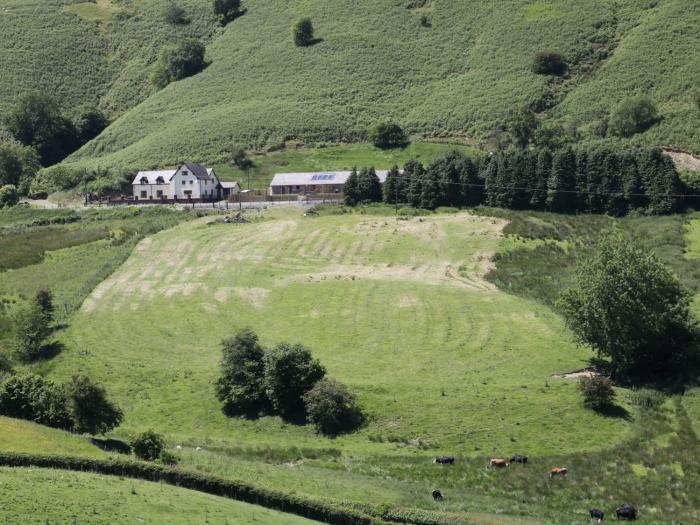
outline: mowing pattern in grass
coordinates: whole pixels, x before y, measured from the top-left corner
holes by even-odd
[[[49,523],[88,523],[98,525],[112,525],[140,523],[157,524],[189,525],[193,523],[260,525],[312,525],[313,521],[251,505],[201,493],[155,483],[92,474],[41,469],[11,468],[1,467],[0,472],[0,492],[2,499],[0,518],[4,524]]]
[[[309,141],[358,140],[376,119],[392,117],[411,133],[464,133],[481,138],[497,129],[512,110],[531,105],[559,122],[573,124],[588,134],[624,98],[642,92],[652,94],[664,119],[657,127],[634,140],[661,145],[667,143],[699,149],[698,110],[692,106],[693,79],[700,75],[695,27],[700,19],[700,3],[677,0],[658,2],[591,0],[583,2],[528,2],[524,0],[458,2],[443,0],[430,1],[430,27],[421,27],[419,10],[405,9],[410,2],[393,0],[293,1],[282,5],[276,0],[251,1],[246,14],[228,26],[208,47],[211,64],[203,73],[169,86],[123,116],[104,133],[70,158],[91,165],[151,166],[174,163],[186,157],[214,162],[234,144],[266,147],[294,138]],[[549,48],[564,54],[573,76],[569,79],[553,79],[532,73],[530,65],[535,52]],[[310,16],[321,42],[311,47],[297,48],[290,37],[290,26],[301,16]],[[156,21],[144,9],[144,24],[157,25]]]
[[[589,353],[573,346],[561,323],[548,309],[498,291],[482,278],[499,243],[502,221],[463,214],[397,221],[394,217],[352,215],[303,218],[295,211],[278,211],[287,216],[248,225],[190,223],[144,240],[120,270],[96,288],[61,338],[68,350],[55,360],[55,375],[63,378],[80,368],[103,382],[127,413],[121,433],[154,426],[176,440],[194,444],[236,443],[288,447],[290,440],[301,446],[408,453],[422,449],[460,451],[465,454],[506,453],[516,444],[524,443],[533,453],[597,448],[615,441],[626,428],[625,423],[602,419],[581,409],[573,383],[548,379],[550,374],[583,366]],[[371,417],[369,425],[358,433],[331,441],[316,437],[310,428],[281,424],[276,417],[250,421],[223,417],[211,386],[218,373],[221,339],[244,326],[251,326],[267,345],[288,339],[309,345],[334,377],[350,385]]]

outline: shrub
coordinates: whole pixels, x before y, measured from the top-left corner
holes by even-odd
[[[55,308],[53,302],[53,295],[51,291],[46,289],[41,289],[36,292],[35,296],[34,301],[40,308],[45,315],[50,319],[52,319]]]
[[[302,18],[293,26],[293,34],[295,45],[299,47],[304,47],[312,45],[314,42],[314,30],[312,22],[310,18]]]
[[[242,15],[245,11],[241,7],[241,0],[213,0],[213,8],[214,12],[219,18],[222,25],[225,25]]]
[[[158,462],[164,465],[176,465],[179,460],[178,456],[173,453],[169,451],[164,449],[160,453],[158,457]]]
[[[164,18],[167,23],[174,25],[185,25],[190,23],[190,19],[186,16],[186,11],[173,0],[171,0],[166,6],[163,13]]]
[[[266,354],[264,382],[267,396],[275,410],[284,418],[293,418],[304,414],[304,405],[303,396],[315,386],[325,375],[325,368],[312,355],[308,348],[300,344],[280,343]]]
[[[566,64],[561,54],[553,51],[539,51],[534,57],[532,65],[532,69],[535,74],[546,75],[562,75],[566,69]]]
[[[176,45],[163,47],[151,74],[151,80],[154,85],[159,88],[163,88],[172,82],[197,74],[205,68],[206,64],[204,58],[206,49],[202,43],[193,39],[188,39]]]
[[[137,457],[144,460],[151,461],[158,459],[165,450],[165,441],[162,435],[157,433],[151,429],[140,434],[133,438],[131,442],[132,449]]]
[[[246,151],[242,148],[235,148],[232,153],[232,159],[235,166],[239,169],[243,170],[247,170],[253,167],[254,165],[253,161],[247,157]]]
[[[611,115],[609,125],[609,131],[612,135],[620,137],[630,137],[635,134],[644,132],[658,121],[658,113],[656,107],[651,99],[641,96],[630,98],[622,102]]]
[[[37,172],[41,168],[40,160],[36,152],[33,148],[16,144],[0,144],[0,186],[11,185],[15,186],[20,193],[26,193],[31,180],[35,177]]]
[[[402,128],[397,124],[391,121],[386,120],[384,121],[380,121],[374,124],[368,133],[369,140],[377,147],[382,148],[393,148],[406,146],[409,142],[408,138]]]
[[[610,379],[606,377],[597,375],[582,377],[579,381],[578,388],[584,398],[584,405],[589,408],[596,409],[601,409],[612,405],[615,397],[615,392]]]
[[[522,148],[528,147],[538,127],[538,122],[534,113],[528,109],[523,109],[511,113],[506,126],[513,142],[518,146]]]
[[[221,365],[221,375],[216,384],[217,398],[223,403],[224,413],[229,414],[244,414],[253,415],[267,406],[267,399],[263,380],[265,369],[265,350],[259,343],[257,335],[251,329],[243,329],[234,336],[222,342],[223,350],[223,359]]]
[[[0,414],[10,417],[29,420],[38,423],[57,428],[70,429],[73,423],[68,407],[68,401],[65,388],[41,377],[36,375],[25,374],[8,377],[0,386]]]
[[[46,314],[40,305],[33,301],[32,303],[21,308],[15,313],[14,320],[16,333],[15,342],[17,355],[22,361],[27,362],[34,360],[40,356],[45,343],[51,332],[50,328],[51,316]]]
[[[8,184],[0,187],[0,209],[6,207],[11,207],[16,205],[19,201],[19,196],[16,186]]]
[[[68,385],[69,406],[73,420],[74,430],[81,433],[102,434],[111,430],[120,424],[123,418],[123,412],[107,398],[107,394],[104,388],[94,383],[85,375],[74,375]]]
[[[362,422],[362,413],[357,405],[355,396],[349,391],[345,385],[334,380],[320,380],[309,392],[304,395],[304,402],[309,421],[316,427],[317,432],[326,435],[335,435],[356,429]]]

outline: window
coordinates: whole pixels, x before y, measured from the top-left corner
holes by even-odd
[[[143,198],[147,198],[147,191],[141,191],[140,193],[140,197]]]
[[[192,191],[190,190],[185,190],[184,193],[188,197],[192,195]]]
[[[189,181],[190,185],[194,184],[194,180],[191,180]]]
[[[140,179],[140,183],[143,184],[148,184],[148,180],[147,177],[143,177]]]
[[[163,190],[157,190],[157,196],[158,198],[162,198],[163,196]]]
[[[156,184],[164,184],[164,180],[163,177],[160,176],[156,178]]]

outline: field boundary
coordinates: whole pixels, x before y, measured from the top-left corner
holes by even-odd
[[[388,525],[392,523],[423,525],[479,525],[465,518],[457,520],[444,518],[427,511],[406,509],[402,510],[394,509],[385,511],[383,516],[379,517],[367,512],[308,498],[267,489],[247,483],[160,465],[117,459],[94,459],[69,456],[25,454],[0,452],[0,467],[22,468],[31,467],[93,473],[164,483],[170,485],[260,506],[270,509],[333,525]]]

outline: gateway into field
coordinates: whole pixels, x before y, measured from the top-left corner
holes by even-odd
[[[275,174],[270,185],[270,195],[292,195],[341,194],[345,183],[351,174],[351,171],[337,171],[333,172],[313,172],[279,173]],[[376,170],[376,174],[382,184],[386,181],[388,170]]]

